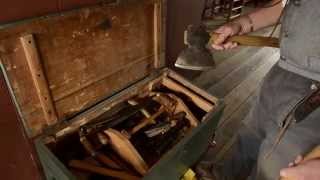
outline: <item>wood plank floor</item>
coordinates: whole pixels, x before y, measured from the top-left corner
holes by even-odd
[[[205,89],[210,93],[224,100],[226,107],[224,114],[220,122],[218,130],[216,134],[217,147],[212,152],[216,161],[224,160],[234,141],[235,132],[242,126],[243,121],[252,107],[258,94],[259,86],[266,75],[273,65],[275,65],[279,58],[279,50],[274,48],[264,48],[242,47],[238,49],[230,51],[220,52],[213,55],[218,62],[216,68],[200,74],[192,79],[195,84]],[[271,29],[267,29],[257,33],[261,35],[265,35],[269,33]]]

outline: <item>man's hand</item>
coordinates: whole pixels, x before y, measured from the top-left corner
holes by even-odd
[[[320,159],[312,160],[304,162],[300,162],[302,161],[302,156],[298,156],[294,163],[290,163],[289,166],[289,168],[282,169],[280,172],[281,177],[287,178],[291,180],[319,180],[320,178]]]
[[[268,26],[273,25],[277,23],[280,17],[283,8],[282,3],[277,3],[280,1],[278,0],[272,0],[272,2],[270,2],[269,8],[262,8],[255,10],[252,12],[246,15],[242,16],[223,26],[219,28],[214,32],[219,33],[220,33],[220,35],[216,41],[212,44],[212,47],[217,50],[222,50],[235,48],[238,44],[230,42],[224,42],[226,41],[228,37],[240,34],[244,34],[248,33],[252,31],[255,31]]]
[[[219,35],[212,45],[212,49],[213,48],[216,50],[223,50],[235,48],[237,45],[237,43],[231,42],[226,42],[227,38],[239,34],[241,30],[241,25],[237,23],[229,23],[227,24],[222,26],[216,30],[214,31],[217,33],[219,33]]]

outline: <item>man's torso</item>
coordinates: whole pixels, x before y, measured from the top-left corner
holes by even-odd
[[[279,64],[282,68],[308,78],[320,81],[320,13],[319,9],[320,5],[320,0],[290,0],[287,4],[285,8],[284,17],[282,24],[281,37],[281,58]]]

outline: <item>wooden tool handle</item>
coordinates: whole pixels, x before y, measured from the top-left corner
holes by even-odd
[[[320,158],[320,146],[317,146],[317,147],[313,149],[310,153],[305,156],[302,162],[303,162],[315,159]]]
[[[274,47],[279,48],[279,40],[278,38],[268,37],[257,36],[241,35],[235,35],[237,36],[233,36],[227,39],[227,41],[230,41],[235,42],[241,45],[249,46],[268,47]],[[219,34],[217,33],[212,33],[211,36],[210,42],[212,42],[212,43],[218,38]]]
[[[93,157],[95,158],[105,165],[109,167],[117,169],[121,169],[121,167],[111,159],[105,155],[101,153],[96,151],[93,146],[85,136],[81,136],[80,139],[80,141],[84,148],[87,152],[89,154]]]
[[[117,169],[122,169],[119,165],[107,156],[99,152],[97,152],[96,157],[97,159],[105,165],[112,168]]]
[[[125,180],[139,180],[140,178],[123,171],[120,171],[102,167],[92,165],[83,161],[77,160],[72,160],[69,162],[69,166],[73,168],[98,174],[106,176],[111,177],[117,178]]]
[[[320,158],[320,146],[318,146],[315,148],[308,154],[304,157],[301,163],[311,160],[315,159]],[[282,178],[284,177],[280,178],[280,180],[293,180],[295,179],[286,178]]]
[[[163,113],[165,112],[165,109],[162,105],[160,108],[155,114],[151,115],[152,116],[148,118],[146,117],[140,122],[142,123],[140,123],[135,126],[130,130],[130,134],[132,135],[136,133],[142,129],[143,128],[150,124],[155,123],[155,119]]]
[[[105,130],[104,133],[109,137],[111,146],[118,154],[121,157],[133,167],[142,175],[146,174],[149,168],[145,161],[144,160],[139,153],[127,138],[122,134],[118,131],[110,128],[110,129]]]

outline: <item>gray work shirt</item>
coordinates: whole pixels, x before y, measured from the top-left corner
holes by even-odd
[[[290,0],[285,8],[284,17],[282,24],[281,36],[280,49],[281,56],[279,66],[287,70],[298,74],[305,77],[318,81],[320,81],[320,9],[320,0]]]

